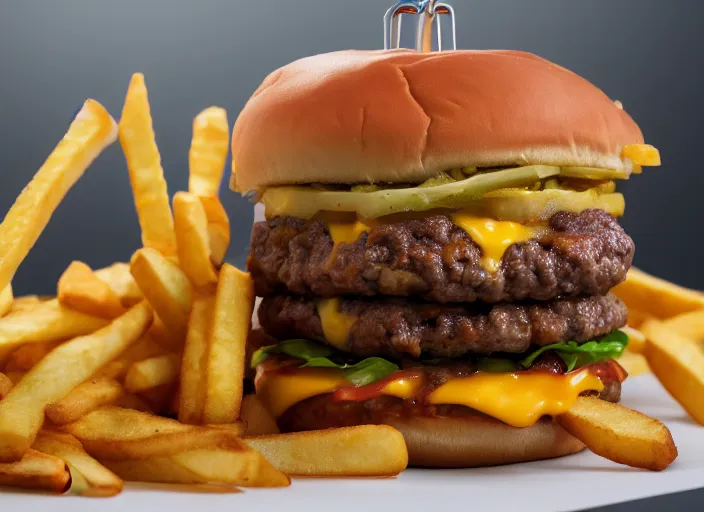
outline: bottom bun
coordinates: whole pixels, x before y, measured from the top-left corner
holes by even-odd
[[[515,428],[490,418],[478,417],[455,418],[451,417],[423,417],[419,416],[390,418],[386,423],[398,429],[403,435],[407,445],[409,454],[409,464],[415,466],[449,468],[491,466],[547,459],[573,454],[585,449],[585,444],[569,434],[551,418],[544,418],[531,427]]]
[[[362,401],[349,401],[335,402],[329,394],[313,397],[298,403],[286,411],[277,421],[283,433],[370,424],[385,424],[395,427],[403,434],[408,448],[410,465],[428,467],[471,467],[490,466],[554,458],[579,452],[585,448],[584,444],[569,434],[550,417],[544,417],[531,427],[517,428],[460,405],[427,406],[409,405],[396,397],[384,396]]]

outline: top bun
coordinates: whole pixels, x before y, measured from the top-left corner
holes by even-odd
[[[468,166],[484,167],[534,164],[590,166],[622,170],[625,166],[620,156],[623,145],[643,142],[642,133],[630,116],[588,81],[562,67],[530,53],[514,51],[456,51],[436,53],[419,53],[409,50],[335,52],[298,60],[270,74],[250,99],[237,120],[233,133],[233,185],[241,192],[282,184],[327,183],[421,182],[449,169]]]

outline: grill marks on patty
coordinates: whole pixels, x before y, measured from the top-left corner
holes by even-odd
[[[531,345],[542,346],[561,341],[587,341],[626,325],[627,310],[622,301],[612,294],[603,296],[559,299],[548,302],[447,305],[424,303],[415,303],[397,299],[343,299],[340,306],[341,312],[357,317],[351,327],[345,351],[361,356],[387,356],[391,357],[427,355],[431,357],[459,357],[468,353],[489,354],[497,352],[518,353],[525,352]],[[264,297],[259,310],[259,319],[262,327],[270,334],[280,339],[299,337],[326,342],[315,301],[304,297],[282,296]]]
[[[290,217],[281,217],[254,224],[248,268],[254,278],[257,296],[286,293],[323,297],[346,295],[365,296],[412,296],[438,303],[483,301],[489,303],[508,302],[532,299],[541,301],[583,295],[602,295],[624,280],[633,258],[634,244],[615,219],[603,210],[587,210],[579,214],[559,212],[550,219],[550,232],[540,238],[512,245],[504,254],[500,268],[496,273],[488,272],[481,264],[481,250],[466,232],[452,223],[449,216],[441,215],[380,225],[361,235],[353,244],[339,244],[333,254],[333,242],[324,222],[316,220],[307,221]]]

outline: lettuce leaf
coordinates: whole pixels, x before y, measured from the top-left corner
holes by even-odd
[[[567,371],[600,361],[620,357],[628,343],[628,336],[622,331],[616,330],[597,340],[593,340],[582,344],[572,341],[556,343],[542,347],[520,361],[521,366],[528,369],[540,355],[547,351],[554,351],[564,360],[567,365]]]
[[[336,353],[332,348],[303,339],[293,339],[284,341],[276,345],[262,347],[255,351],[252,357],[251,364],[253,369],[268,358],[270,354],[281,353],[303,361],[299,367],[318,367],[337,368],[343,371],[344,377],[356,386],[363,386],[377,381],[400,369],[397,365],[385,359],[378,357],[370,357],[353,364],[345,363],[338,363],[330,359]]]

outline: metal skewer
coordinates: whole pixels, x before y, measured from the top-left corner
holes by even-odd
[[[420,52],[432,52],[433,21],[437,27],[437,47],[439,52],[443,50],[442,24],[440,16],[448,16],[451,24],[452,50],[456,50],[456,28],[454,10],[449,4],[432,0],[411,0],[399,2],[388,9],[384,17],[384,49],[399,48],[401,43],[401,32],[402,14],[418,15],[418,21],[416,35],[416,50]]]

